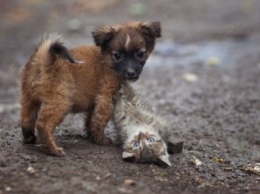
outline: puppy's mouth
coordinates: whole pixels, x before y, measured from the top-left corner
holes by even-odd
[[[140,76],[135,76],[137,77],[132,77],[126,78],[128,81],[133,82],[137,81],[139,77]]]

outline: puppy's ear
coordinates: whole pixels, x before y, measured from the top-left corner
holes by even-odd
[[[111,27],[103,27],[99,29],[96,29],[96,30],[92,32],[92,34],[94,41],[97,46],[103,46],[110,41],[113,37],[115,33],[115,30]]]
[[[156,22],[147,22],[141,23],[141,30],[142,34],[147,41],[150,42],[154,42],[156,38],[162,37],[161,36],[161,29],[160,22],[154,21]]]

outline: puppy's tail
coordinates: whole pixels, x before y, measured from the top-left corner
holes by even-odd
[[[71,54],[68,50],[63,44],[60,40],[61,35],[55,34],[53,34],[48,37],[43,37],[42,41],[40,43],[37,47],[33,55],[32,54],[31,62],[34,62],[46,65],[53,64],[57,57],[63,58],[67,60],[72,63],[82,63],[79,61],[75,60]]]

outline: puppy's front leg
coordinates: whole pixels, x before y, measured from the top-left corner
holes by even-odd
[[[91,121],[90,127],[91,133],[90,131],[91,136],[90,137],[96,144],[103,145],[107,145],[111,143],[111,140],[105,136],[104,131],[105,128],[109,120],[112,116],[114,108],[112,102],[112,100],[107,97],[103,96],[98,96],[96,103],[95,109],[92,116]]]
[[[106,127],[109,120],[112,116],[114,109],[113,102],[112,104],[113,97],[115,93],[119,88],[119,81],[113,77],[112,78],[108,76],[103,79],[103,82],[100,83],[101,87],[99,93],[96,98],[96,103],[92,117],[90,123],[90,132],[91,136],[90,138],[96,143],[102,145],[107,145],[111,143],[111,140],[105,136],[104,132],[105,128]]]

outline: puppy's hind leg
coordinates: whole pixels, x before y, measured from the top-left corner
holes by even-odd
[[[61,123],[63,119],[69,111],[69,106],[66,105],[66,103],[62,103],[62,101],[59,102],[61,103],[46,104],[42,107],[37,124],[37,128],[39,135],[40,141],[45,145],[46,145],[50,152],[50,154],[57,156],[63,156],[65,153],[62,148],[57,146],[54,139],[54,134],[55,127]]]
[[[36,140],[37,138],[35,134],[35,124],[41,104],[38,102],[29,101],[29,99],[22,97],[21,104],[21,113],[20,111],[21,117],[21,125],[23,136],[23,142],[26,143],[32,143],[32,144],[36,143]]]

